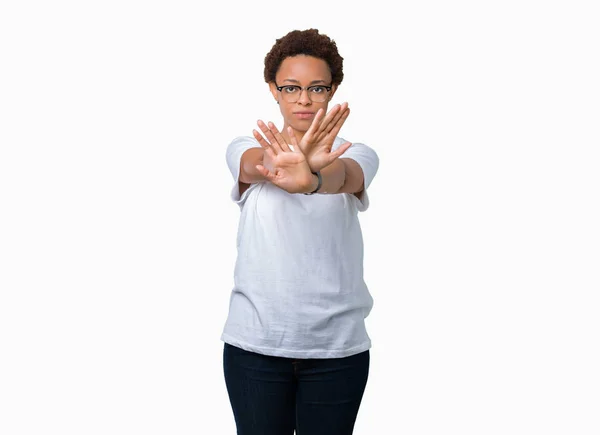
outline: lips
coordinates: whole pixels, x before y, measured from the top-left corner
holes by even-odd
[[[306,119],[310,118],[314,116],[314,112],[294,112],[294,115],[299,118],[302,119]]]

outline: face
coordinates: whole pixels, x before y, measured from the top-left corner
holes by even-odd
[[[295,131],[296,137],[300,139],[310,126],[317,111],[322,108],[326,114],[329,101],[330,101],[337,87],[333,85],[331,91],[326,92],[327,96],[324,102],[313,102],[307,90],[302,90],[297,101],[292,103],[286,101],[281,93],[287,90],[278,91],[276,86],[299,86],[303,88],[316,85],[331,86],[331,73],[326,61],[311,56],[299,55],[292,57],[287,57],[281,64],[276,76],[276,83],[269,84],[272,95],[278,103],[284,119],[284,124],[282,134],[289,140],[287,136],[287,127],[291,126]]]

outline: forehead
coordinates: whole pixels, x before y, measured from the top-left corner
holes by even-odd
[[[302,83],[309,83],[313,81],[320,80],[327,82],[331,81],[331,73],[327,62],[321,59],[310,56],[302,55],[297,55],[299,56],[288,57],[283,60],[276,75],[278,82],[286,80],[286,79],[298,81]]]

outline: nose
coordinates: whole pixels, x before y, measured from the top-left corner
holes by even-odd
[[[309,97],[308,90],[306,89],[301,89],[299,98],[297,102],[298,104],[305,105],[310,105],[312,102]]]

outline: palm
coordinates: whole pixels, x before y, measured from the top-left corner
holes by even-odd
[[[325,167],[330,164],[332,160],[331,155],[332,143],[321,143],[321,144],[309,150],[306,157],[308,163],[311,168],[316,168],[315,171],[319,170]]]
[[[305,156],[299,148],[291,149],[290,147],[272,123],[269,123],[269,129],[261,120],[257,123],[269,141],[267,140],[255,130],[253,132],[254,136],[264,149],[263,164],[256,167],[264,177],[280,188],[290,193],[296,193],[305,192],[310,185],[313,177],[311,173],[309,165]]]
[[[274,175],[270,180],[272,183],[285,190],[291,192],[298,190],[298,186],[304,185],[310,182],[311,174],[306,158],[301,152],[284,152],[276,155],[272,160],[272,164],[273,170],[270,172]]]
[[[338,133],[349,114],[349,109],[346,103],[340,106],[336,105],[324,118],[321,110],[315,117],[308,131],[302,137],[299,143],[297,144],[306,156],[310,169],[315,172],[322,169],[330,164],[347,150],[351,144],[347,142],[334,151],[331,150]],[[295,142],[294,136],[291,143]]]

